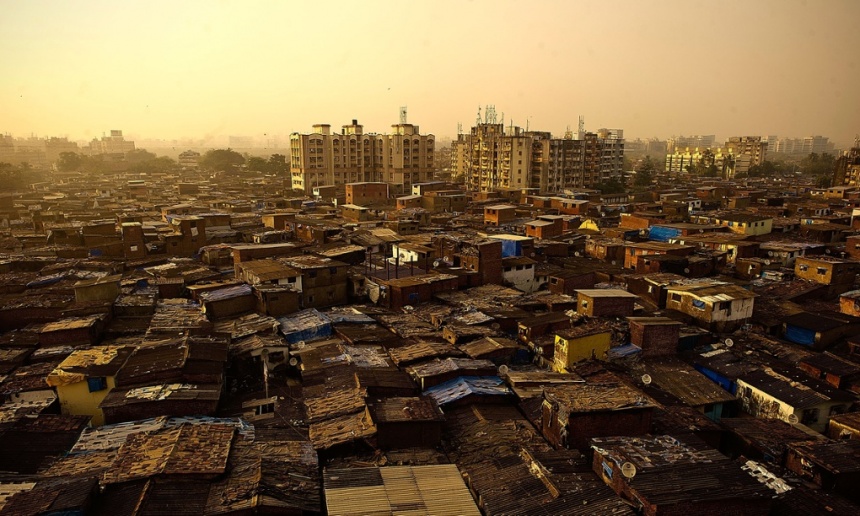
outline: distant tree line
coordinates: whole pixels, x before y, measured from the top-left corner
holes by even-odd
[[[199,163],[204,170],[215,172],[222,172],[230,174],[238,174],[243,169],[249,171],[270,174],[285,174],[289,169],[286,156],[281,154],[273,154],[267,159],[261,157],[244,155],[231,149],[215,149],[208,151],[200,158]]]
[[[23,163],[16,165],[4,162],[0,162],[0,192],[11,192],[23,189],[33,183],[42,181],[46,178],[44,172],[35,170],[27,163]]]
[[[136,149],[126,153],[122,159],[129,165],[128,171],[139,173],[150,173],[163,172],[174,169],[177,165],[176,161],[166,156],[157,157],[154,153],[141,149]],[[109,167],[104,155],[88,155],[71,152],[62,152],[59,157],[57,163],[57,169],[63,172],[103,173],[108,171]]]

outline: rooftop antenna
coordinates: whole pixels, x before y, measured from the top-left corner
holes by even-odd
[[[583,139],[585,134],[585,129],[584,116],[580,114],[579,118],[578,133],[578,139]]]
[[[400,109],[400,124],[407,124],[407,106],[401,106]]]
[[[495,106],[493,105],[488,105],[485,111],[485,115],[486,123],[491,124],[496,124],[497,120]]]
[[[458,136],[463,134],[462,127],[462,123],[458,122],[457,127],[457,132]]]
[[[477,116],[476,125],[480,125],[484,122],[482,122],[481,113],[481,108],[479,105],[478,109],[478,113]]]
[[[503,113],[502,111],[501,116],[500,124],[504,127],[504,111]]]

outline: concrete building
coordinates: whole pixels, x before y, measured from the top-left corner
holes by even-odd
[[[452,144],[452,163],[456,175],[465,177],[467,190],[484,192],[499,189],[523,189],[530,188],[550,192],[573,188],[589,188],[598,185],[612,177],[620,177],[623,172],[624,139],[617,137],[622,130],[605,131],[601,134],[587,133],[576,139],[569,135],[564,138],[553,138],[549,132],[527,131],[512,125],[504,128],[503,124],[482,122],[473,127],[468,135],[461,134]]]
[[[125,140],[121,130],[110,130],[110,136],[104,136],[100,139],[95,138],[90,142],[89,147],[90,153],[94,155],[124,155],[128,152],[135,150],[135,146],[134,142]]]
[[[339,185],[357,182],[384,182],[390,184],[394,193],[409,193],[413,184],[425,182],[432,179],[434,168],[435,136],[421,134],[417,125],[403,123],[392,125],[391,134],[365,133],[363,127],[354,119],[351,124],[344,125],[340,134],[332,132],[330,124],[318,124],[313,126],[313,132],[308,134],[292,133],[290,140],[290,159],[291,185],[293,189],[309,191],[320,185]]]
[[[833,181],[833,186],[860,186],[860,138],[853,147],[838,158],[835,167]]]
[[[754,165],[761,165],[766,158],[768,143],[759,136],[739,136],[737,137],[730,137],[725,143],[725,147],[727,151],[736,157],[736,173],[748,172],[749,168]],[[744,169],[740,168],[748,161],[742,157],[748,155],[749,165]]]

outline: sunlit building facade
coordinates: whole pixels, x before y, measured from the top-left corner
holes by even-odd
[[[290,139],[290,166],[292,189],[310,191],[317,186],[338,185],[356,182],[384,182],[389,184],[393,193],[409,192],[413,184],[433,179],[434,165],[435,139],[434,135],[421,135],[417,125],[403,123],[393,125],[390,134],[364,133],[363,127],[354,119],[351,124],[343,125],[340,133],[332,133],[330,124],[313,125],[313,132],[307,134],[293,133]]]

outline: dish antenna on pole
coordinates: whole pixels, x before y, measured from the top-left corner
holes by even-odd
[[[648,384],[649,386],[652,381],[652,379],[650,375],[648,374],[643,374],[641,378],[642,383],[647,386]]]

